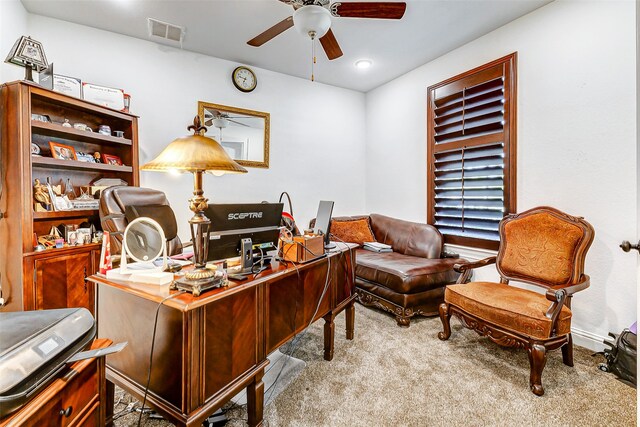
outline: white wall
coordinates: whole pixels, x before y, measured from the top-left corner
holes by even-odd
[[[21,35],[27,35],[27,26],[28,14],[22,5],[19,0],[0,0],[0,82],[11,81],[24,78],[24,68],[11,64],[4,63],[4,60],[15,42]]]
[[[175,138],[187,134],[186,127],[197,113],[197,101],[204,101],[271,113],[270,169],[249,168],[249,174],[218,177],[207,175],[204,184],[206,197],[215,202],[245,202],[276,201],[281,191],[288,191],[293,199],[295,217],[302,226],[315,216],[319,199],[335,200],[337,213],[362,212],[364,207],[364,94],[304,80],[256,68],[258,87],[253,93],[240,93],[231,82],[231,72],[239,64],[124,36],[37,15],[29,15],[28,33],[43,42],[49,61],[54,63],[56,73],[80,78],[84,81],[125,89],[132,96],[131,111],[139,117],[140,165],[152,159]],[[164,190],[177,214],[181,236],[189,236],[187,220],[191,215],[186,204],[193,188],[193,176],[189,174],[178,176],[155,172],[141,172],[141,185]],[[212,128],[210,132],[215,136],[218,129]]]
[[[418,221],[426,220],[426,90],[428,86],[512,52],[518,51],[518,210],[522,211],[538,205],[551,205],[572,214],[583,216],[595,227],[596,237],[588,256],[585,271],[592,276],[591,288],[574,296],[573,327],[578,335],[596,334],[602,336],[629,326],[636,318],[636,259],[618,248],[620,242],[637,236],[638,199],[636,139],[636,77],[635,6],[633,1],[591,2],[556,1],[445,55],[367,94],[366,211],[383,213]],[[495,277],[495,268],[480,272],[480,277]],[[465,251],[468,256],[486,256]]]

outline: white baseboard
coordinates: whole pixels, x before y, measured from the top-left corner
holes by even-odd
[[[574,344],[580,346],[584,347],[591,350],[595,352],[602,351],[605,347],[603,340],[607,338],[590,332],[575,328],[571,329]]]

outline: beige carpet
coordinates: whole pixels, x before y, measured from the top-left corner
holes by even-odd
[[[443,424],[467,426],[504,425],[567,426],[594,426],[599,425],[636,426],[636,391],[597,369],[600,357],[592,357],[589,350],[576,347],[574,357],[575,367],[569,368],[562,363],[560,350],[551,352],[543,375],[544,397],[537,397],[530,392],[528,386],[529,365],[526,352],[502,348],[459,326],[458,320],[452,319],[453,334],[449,341],[443,342],[436,338],[441,326],[439,318],[419,318],[413,321],[410,328],[398,328],[393,317],[379,311],[366,308],[356,304],[356,334],[354,342],[344,339],[344,314],[337,319],[335,356],[332,362],[323,361],[322,320],[312,326],[294,355],[307,363],[305,370],[264,410],[268,426],[426,426]],[[116,425],[134,425],[138,415],[131,414],[119,419]],[[231,411],[229,416],[246,419],[246,412],[242,408]],[[148,426],[165,426],[170,424],[163,421],[146,421],[146,415],[142,424]],[[246,422],[236,419],[228,422],[227,426],[245,426]],[[122,403],[115,408],[115,412],[123,410],[127,403]]]

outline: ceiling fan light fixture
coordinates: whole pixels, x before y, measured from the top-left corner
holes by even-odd
[[[327,32],[331,25],[331,15],[329,11],[323,7],[315,5],[308,5],[300,8],[294,12],[293,17],[294,25],[297,31],[306,36],[309,36],[313,38],[322,38]]]
[[[220,117],[221,118],[214,118],[212,121],[213,126],[220,129],[225,128],[228,126],[228,120]]]
[[[361,59],[355,62],[355,67],[359,69],[367,69],[371,67],[372,63],[372,61],[367,59]]]

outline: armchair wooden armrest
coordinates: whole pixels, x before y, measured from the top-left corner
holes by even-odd
[[[586,289],[590,286],[590,276],[582,274],[579,282],[574,285],[566,286],[556,286],[551,288],[547,293],[549,293],[553,288],[553,291],[561,289],[566,292],[567,296],[571,296],[577,292]]]
[[[496,263],[496,256],[492,256],[484,259],[473,262],[467,262],[455,264],[453,268],[456,272],[462,273],[458,279],[456,283],[467,283],[471,275],[472,269],[479,268],[488,265]]]
[[[561,311],[564,304],[567,298],[572,296],[576,292],[583,290],[589,287],[590,283],[590,277],[587,275],[582,275],[581,279],[577,284],[563,287],[561,286],[552,287],[548,289],[545,295],[547,300],[552,302],[549,308],[545,314],[547,318],[551,319],[554,330],[555,328],[556,320]]]

